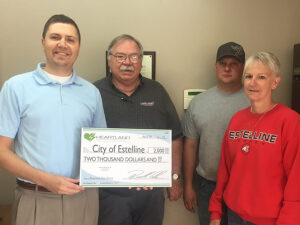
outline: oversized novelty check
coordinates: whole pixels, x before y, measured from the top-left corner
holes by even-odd
[[[91,187],[139,187],[143,186],[160,187],[171,187],[171,162],[172,150],[171,152],[172,137],[171,130],[155,130],[133,129],[93,128],[82,128],[81,147],[80,186]]]

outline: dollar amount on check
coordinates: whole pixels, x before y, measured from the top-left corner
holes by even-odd
[[[82,128],[80,167],[80,185],[88,187],[171,187],[171,178],[172,152],[171,148],[172,140],[172,135],[171,130],[153,130],[137,129],[89,128]]]

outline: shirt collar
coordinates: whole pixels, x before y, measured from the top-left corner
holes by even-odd
[[[46,64],[44,63],[39,63],[35,72],[35,76],[34,77],[37,82],[42,85],[53,84],[59,84],[61,85],[59,82],[49,79],[49,77],[47,76],[42,68],[46,66]],[[72,73],[72,75],[70,79],[65,83],[62,84],[63,85],[69,85],[73,84],[78,85],[82,85],[82,83],[75,71],[73,68]]]

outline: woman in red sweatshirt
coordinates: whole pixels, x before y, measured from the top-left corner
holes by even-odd
[[[272,92],[277,86],[280,80],[279,73],[280,62],[272,53],[260,52],[249,58],[246,62],[243,76],[245,92],[251,102],[251,106],[236,113],[231,120],[224,136],[216,189],[210,200],[209,210],[211,214],[211,220],[210,225],[219,225],[222,212],[222,201],[224,200],[228,208],[228,225],[300,225],[300,117],[298,113],[279,103],[274,102],[272,98]]]

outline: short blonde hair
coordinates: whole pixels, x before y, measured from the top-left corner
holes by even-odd
[[[260,62],[262,63],[271,70],[276,77],[279,77],[280,65],[280,63],[278,59],[273,53],[267,52],[258,52],[253,55],[249,57],[246,61],[244,68],[243,76],[244,78],[245,71],[252,65],[256,62]]]

